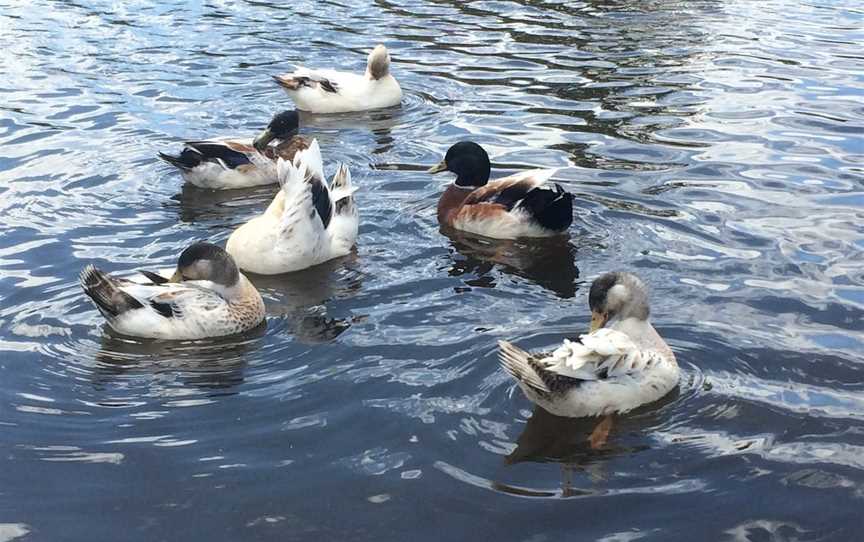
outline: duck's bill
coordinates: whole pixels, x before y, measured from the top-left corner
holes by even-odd
[[[172,283],[179,283],[183,281],[183,277],[182,274],[179,269],[177,270],[176,270],[172,276],[167,282]]]
[[[269,129],[266,129],[253,140],[253,145],[258,152],[263,152],[274,138],[274,136]]]
[[[445,160],[442,160],[440,163],[426,171],[432,174],[438,173],[444,171],[446,171],[448,166],[447,165]]]
[[[604,326],[607,320],[607,315],[596,311],[592,311],[592,317],[591,322],[590,333],[596,331]]]

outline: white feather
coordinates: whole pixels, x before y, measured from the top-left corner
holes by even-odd
[[[647,340],[638,343],[628,334],[613,328],[604,328],[580,337],[581,343],[567,340],[551,354],[536,359],[536,363],[552,374],[575,379],[581,383],[564,392],[557,393],[539,393],[537,385],[532,385],[530,379],[517,379],[521,388],[528,398],[553,414],[571,417],[594,416],[616,412],[623,413],[661,398],[678,383],[679,370],[674,357],[647,321],[635,322],[631,320],[626,323],[626,329]],[[529,363],[527,352],[521,358],[508,351],[506,362],[518,370],[507,369],[512,374],[537,374]],[[533,377],[534,383],[543,379]]]
[[[241,268],[259,274],[277,274],[300,270],[349,253],[356,241],[359,224],[359,218],[353,200],[348,207],[351,211],[341,214],[335,212],[336,199],[327,185],[323,172],[323,162],[317,140],[313,140],[309,148],[295,156],[293,162],[279,160],[276,165],[277,175],[281,188],[264,214],[254,218],[234,231],[229,238],[226,248]],[[314,206],[309,178],[317,178],[328,193],[331,204],[331,220],[325,228]],[[350,174],[344,166],[347,183],[341,190],[351,193]],[[340,199],[351,196],[343,193]]]
[[[336,89],[335,93],[327,90],[320,84],[303,85],[296,89],[284,89],[299,109],[315,113],[334,113],[369,110],[394,106],[400,103],[402,96],[401,88],[395,78],[390,74],[375,80],[370,74],[369,69],[376,55],[387,55],[387,61],[389,65],[389,56],[384,46],[378,46],[369,56],[366,73],[363,75],[326,69],[314,69],[299,67],[292,73],[279,77],[289,79],[297,77],[307,77],[313,80],[327,79]]]

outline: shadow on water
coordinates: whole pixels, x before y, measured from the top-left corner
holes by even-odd
[[[355,297],[360,291],[364,277],[359,268],[359,259],[356,252],[344,257],[335,259],[310,268],[291,273],[270,276],[264,275],[246,274],[259,290],[264,298],[269,317],[282,319],[290,334],[297,340],[305,344],[315,344],[329,342],[335,339],[349,328],[358,317],[342,317],[329,315],[327,305],[330,300]]]
[[[453,264],[449,271],[449,275],[459,277],[467,275],[475,275],[465,280],[467,285],[475,287],[494,287],[493,269],[497,266],[502,272],[514,276],[524,278],[545,288],[562,298],[572,298],[578,287],[579,270],[574,263],[577,250],[575,246],[570,240],[563,236],[544,239],[501,240],[479,236],[447,228],[440,231],[448,237],[457,254],[452,254]]]

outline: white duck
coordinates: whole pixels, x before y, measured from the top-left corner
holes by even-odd
[[[263,300],[255,287],[238,269],[231,256],[218,246],[204,242],[193,244],[181,253],[174,275],[169,279],[155,273],[141,271],[151,282],[143,283],[109,276],[92,265],[86,266],[79,277],[84,290],[114,330],[125,335],[150,338],[187,340],[235,334],[254,328],[264,320],[265,312]]]
[[[385,45],[378,44],[368,56],[366,73],[362,75],[325,69],[311,69],[299,67],[292,73],[274,76],[274,80],[284,89],[299,109],[315,113],[335,113],[370,110],[394,106],[400,103],[403,93],[397,81],[390,73],[390,57]]]
[[[158,157],[179,169],[185,181],[200,188],[213,189],[235,189],[276,183],[276,160],[279,158],[291,160],[297,152],[309,147],[309,140],[297,134],[299,127],[299,115],[297,111],[282,111],[273,117],[265,130],[255,140],[231,138],[184,142],[184,148],[178,156],[159,152]]]
[[[673,352],[649,322],[649,307],[646,286],[637,276],[624,272],[611,272],[601,276],[592,283],[589,296],[589,305],[592,311],[591,333],[581,336],[579,342],[564,339],[564,344],[550,354],[532,355],[505,341],[499,341],[501,365],[515,378],[528,399],[555,415],[570,417],[596,416],[627,412],[639,406],[661,399],[678,384],[679,369]]]
[[[292,162],[279,160],[277,164],[277,175],[281,188],[265,212],[236,229],[229,238],[226,248],[242,269],[259,274],[279,274],[303,269],[349,253],[355,244],[359,225],[358,212],[352,195],[355,189],[352,185],[350,173],[346,165],[340,165],[329,187],[324,177],[322,160],[317,140],[313,140],[309,148],[297,154]]]

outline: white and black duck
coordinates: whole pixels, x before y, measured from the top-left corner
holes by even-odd
[[[399,84],[390,72],[390,56],[385,46],[380,44],[368,55],[367,68],[364,74],[345,72],[328,69],[311,69],[299,66],[293,73],[274,76],[274,80],[283,88],[299,109],[314,113],[335,113],[361,111],[390,107],[401,103],[402,92]]]
[[[200,188],[213,189],[235,189],[276,183],[276,159],[292,160],[298,151],[308,148],[310,141],[299,134],[299,115],[297,111],[284,111],[275,115],[265,129],[253,140],[249,139],[227,138],[185,142],[180,155],[158,154],[160,158],[179,169],[185,181]]]
[[[280,159],[277,164],[277,175],[281,188],[263,214],[253,218],[235,230],[229,238],[226,249],[235,259],[241,268],[254,273],[271,275],[300,270],[350,253],[357,238],[359,223],[357,207],[353,197],[354,190],[348,167],[343,164],[339,166],[330,184],[325,180],[321,155],[317,140],[313,140],[309,148],[297,154],[292,162]]]

